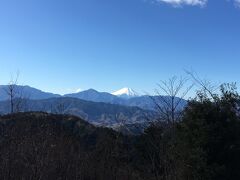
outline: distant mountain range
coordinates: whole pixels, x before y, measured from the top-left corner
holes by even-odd
[[[87,91],[82,91],[77,93],[67,94],[62,96],[58,94],[48,93],[50,92],[44,92],[38,89],[28,86],[16,86],[16,97],[25,98],[33,100],[40,100],[52,98],[68,97],[75,98],[87,101],[98,102],[108,103],[113,104],[127,106],[134,106],[147,110],[154,110],[156,109],[155,104],[152,99],[158,100],[159,96],[152,96],[150,97],[145,95],[141,96],[135,91],[130,88],[124,88],[117,91],[111,94],[112,93],[103,92],[99,92],[93,89],[85,90]],[[8,86],[4,85],[0,85],[0,101],[5,101],[9,99],[9,97],[6,92]],[[187,102],[183,99],[180,106],[181,107],[185,106]],[[167,96],[163,98],[169,98]]]
[[[24,112],[33,111],[39,111],[58,114],[69,114],[77,116],[95,125],[113,127],[118,127],[120,123],[128,124],[128,127],[135,128],[136,123],[141,126],[146,124],[149,119],[153,120],[156,116],[154,100],[158,102],[159,96],[140,96],[133,90],[129,88],[124,88],[114,93],[101,92],[91,89],[77,93],[67,94],[62,96],[60,95],[42,91],[38,89],[27,86],[14,86],[15,101],[21,100],[21,104],[17,103],[18,107],[18,111]],[[0,88],[0,114],[6,114],[10,112],[9,96],[7,93],[8,86],[1,85]],[[182,100],[179,108],[183,108],[187,102]],[[169,96],[161,96],[167,100],[168,100]]]
[[[99,92],[93,89],[88,89],[90,90],[82,91],[77,93],[69,94],[64,95],[64,97],[69,97],[76,98],[88,101],[98,102],[102,102],[114,104],[122,104],[124,101],[125,100],[117,96],[113,95],[109,93],[103,92]]]
[[[36,111],[52,113],[57,114],[69,114],[77,116],[93,124],[97,125],[113,127],[118,125],[122,123],[131,124],[139,124],[143,123],[147,121],[146,117],[154,117],[155,112],[147,110],[143,110],[137,107],[131,107],[113,104],[96,102],[87,101],[75,98],[67,97],[62,97],[58,98],[54,98],[38,100],[30,100],[28,99],[22,100],[20,110],[22,112]],[[0,114],[5,114],[9,113],[9,101],[0,101]]]

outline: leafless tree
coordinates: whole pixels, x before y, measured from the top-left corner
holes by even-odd
[[[18,83],[19,73],[17,73],[16,77],[13,77],[12,75],[11,79],[8,84],[6,88],[5,87],[5,91],[9,98],[10,104],[10,112],[11,114],[14,113],[14,107],[15,103],[14,101],[18,94],[18,92],[19,94],[17,85]]]
[[[175,122],[179,121],[181,116],[182,104],[187,95],[192,88],[194,84],[187,85],[188,81],[188,79],[184,78],[179,78],[175,76],[166,81],[161,81],[158,85],[158,89],[155,90],[156,96],[152,97],[151,95],[151,98],[153,101],[156,107],[159,114],[159,118],[158,120],[166,122],[169,124],[175,124]]]
[[[10,114],[22,111],[27,111],[27,104],[28,100],[30,97],[30,95],[26,94],[26,92],[24,90],[24,86],[19,86],[18,82],[19,76],[19,72],[17,72],[16,77],[12,76],[8,84],[4,90],[8,97],[10,104]]]
[[[176,131],[176,124],[181,120],[183,109],[185,104],[185,100],[188,94],[193,87],[193,83],[189,83],[188,79],[174,76],[166,81],[162,81],[158,84],[158,88],[155,90],[156,96],[150,96],[156,108],[157,114],[157,118],[153,121],[151,126],[146,132],[146,150],[148,155],[148,159],[151,163],[151,168],[155,176],[156,180],[178,180],[177,172],[176,168],[178,163],[176,158],[177,150],[175,143]]]
[[[188,70],[184,71],[188,74],[193,81],[195,85],[199,87],[200,91],[199,89],[197,93],[198,95],[200,94],[205,97],[209,97],[211,100],[215,101],[217,97],[218,92],[221,90],[221,85],[217,84],[213,84],[213,83],[205,79],[201,79],[198,75],[198,74],[193,71],[186,71]]]

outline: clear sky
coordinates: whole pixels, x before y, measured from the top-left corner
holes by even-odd
[[[194,69],[201,77],[210,79],[219,82],[239,82],[240,74],[240,7],[236,0],[113,0],[0,0],[0,84],[5,84],[9,81],[11,73],[20,72],[20,83],[29,85],[47,91],[58,93],[64,93],[74,91],[79,88],[84,89],[93,88],[97,90],[110,92],[126,86],[134,89],[139,92],[151,92],[160,80],[164,80],[174,75],[184,75],[184,69]]]

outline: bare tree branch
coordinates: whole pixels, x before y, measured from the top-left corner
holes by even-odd
[[[182,109],[181,104],[184,100],[184,99],[192,88],[193,88],[193,84],[186,86],[188,79],[184,78],[178,78],[175,76],[166,81],[162,81],[158,84],[158,89],[155,90],[157,96],[153,97],[149,97],[153,100],[154,105],[155,104],[156,108],[160,115],[160,119],[161,119],[168,122],[168,124],[173,124],[178,121],[179,121],[180,117],[180,113],[178,112]]]
[[[17,72],[15,79],[12,75],[11,78],[8,84],[6,89],[5,90],[6,94],[9,96],[10,106],[10,112],[11,114],[14,113],[14,100],[16,97],[18,93],[17,91],[18,91],[17,87],[19,75],[19,72]]]

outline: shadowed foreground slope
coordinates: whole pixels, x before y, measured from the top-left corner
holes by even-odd
[[[82,179],[86,180],[97,179],[101,180],[112,179],[140,179],[138,173],[132,169],[130,161],[129,153],[130,147],[127,138],[109,129],[97,128],[78,118],[73,116],[51,115],[44,113],[20,113],[17,114],[0,117],[0,179]]]

